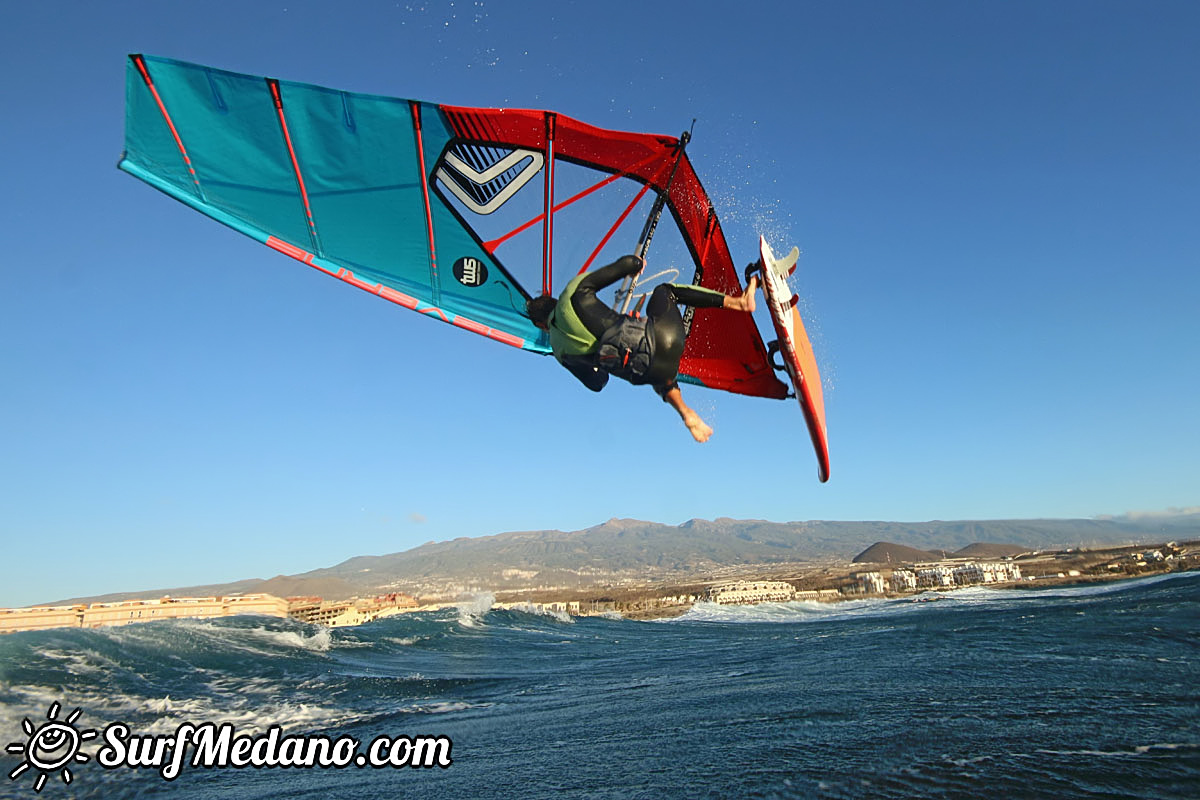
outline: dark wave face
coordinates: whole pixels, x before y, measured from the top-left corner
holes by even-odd
[[[680,619],[652,623],[491,610],[486,599],[457,610],[396,616],[357,628],[329,630],[288,620],[250,618],[163,622],[97,630],[61,630],[0,636],[0,745],[30,745],[27,727],[45,724],[55,702],[60,720],[78,707],[75,728],[99,730],[118,721],[140,735],[171,735],[182,723],[233,723],[238,733],[349,736],[366,744],[378,736],[448,736],[453,742],[451,767],[427,769],[186,768],[169,783],[154,767],[105,769],[95,762],[100,736],[85,743],[67,786],[59,769],[30,764],[13,780],[7,775],[29,759],[21,751],[0,755],[0,797],[170,798],[550,798],[911,797],[1200,798],[1200,573],[1083,587],[1035,590],[968,589],[944,594],[938,603],[889,600],[726,607],[701,604]],[[47,774],[43,791],[32,791],[39,772]]]

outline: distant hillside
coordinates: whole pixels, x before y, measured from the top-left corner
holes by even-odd
[[[946,558],[997,559],[1021,554],[1030,550],[1027,546],[991,543],[974,543],[952,552],[946,550],[928,551],[889,542],[877,542],[853,558],[852,563],[894,564],[933,561]]]
[[[974,543],[953,553],[952,557],[958,558],[995,559],[1013,556],[1028,552],[1029,548],[1017,545],[990,543]]]
[[[131,599],[154,599],[166,596],[184,597],[189,596],[206,596],[257,592],[264,581],[258,578],[240,580],[232,583],[199,585],[183,587],[154,589],[136,591],[114,592],[102,595],[74,597],[40,605],[70,605],[80,603],[92,603],[115,602]]]
[[[909,562],[921,562],[937,560],[945,556],[940,552],[936,553],[888,542],[877,542],[853,558],[852,563],[897,564]]]
[[[429,543],[409,550],[385,555],[355,557],[334,566],[268,580],[250,579],[231,584],[110,594],[103,599],[263,591],[284,595],[316,594],[332,599],[396,589],[418,593],[478,588],[498,591],[533,587],[582,587],[715,574],[725,568],[798,562],[862,559],[873,545],[887,544],[893,561],[911,560],[896,547],[920,552],[923,559],[964,550],[983,542],[1004,542],[1019,550],[1086,547],[1200,537],[1200,512],[1183,514],[1130,516],[1083,520],[935,521],[917,523],[811,521],[778,523],[759,520],[692,520],[676,526],[630,519],[613,519],[582,531],[551,530],[515,532]]]

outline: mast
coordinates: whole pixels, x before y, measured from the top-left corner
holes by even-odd
[[[692,135],[692,130],[690,129],[681,134],[677,148],[676,158],[664,189],[658,193],[639,238],[635,254],[645,262],[645,257],[666,204],[674,178],[685,153],[685,149]],[[621,304],[620,312],[627,314],[638,275],[626,277],[616,294],[616,303]],[[694,129],[695,118],[691,124]]]

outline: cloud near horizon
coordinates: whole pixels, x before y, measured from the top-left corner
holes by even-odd
[[[1164,510],[1148,511],[1128,511],[1118,515],[1102,515],[1097,517],[1098,520],[1115,520],[1126,519],[1131,520],[1154,519],[1161,519],[1188,516],[1200,514],[1200,506],[1191,506],[1189,507],[1170,507]]]

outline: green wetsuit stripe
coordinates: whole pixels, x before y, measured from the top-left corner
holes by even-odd
[[[557,359],[561,361],[563,356],[588,354],[594,351],[597,345],[597,339],[583,324],[574,310],[571,299],[578,285],[588,273],[583,273],[571,280],[560,294],[560,298],[552,315],[549,332],[551,346]]]

